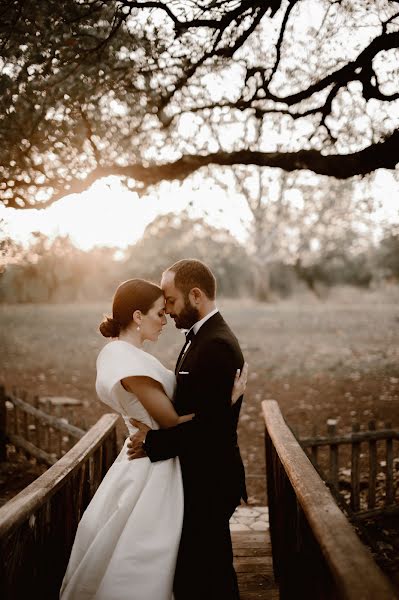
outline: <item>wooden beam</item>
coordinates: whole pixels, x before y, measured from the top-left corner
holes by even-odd
[[[348,600],[370,600],[378,598],[378,600],[392,600],[398,598],[389,581],[375,563],[371,553],[360,541],[353,528],[337,505],[332,495],[322,480],[285,422],[276,400],[262,401],[263,414],[268,433],[298,501],[333,577],[341,598]]]
[[[56,457],[37,447],[33,444],[22,437],[18,435],[14,434],[9,434],[7,437],[9,442],[13,444],[16,448],[21,448],[34,457],[40,461],[50,466],[54,465],[57,461],[57,457]]]
[[[66,480],[73,476],[75,469],[79,467],[85,459],[93,454],[114,427],[119,418],[118,414],[107,414],[102,416],[96,424],[60,459],[42,475],[4,505],[0,510],[0,537],[7,535],[27,519],[56,493],[59,488],[65,484]]]
[[[370,441],[387,440],[392,439],[399,440],[399,431],[392,429],[381,429],[373,431],[369,430],[331,436],[323,436],[299,438],[299,442],[302,447],[330,445],[331,443],[340,444],[351,444],[355,442]]]
[[[235,570],[236,570],[241,600],[278,600],[279,596],[278,586],[274,578],[270,537],[268,532],[260,532],[247,531],[232,533],[232,538]]]
[[[82,438],[86,432],[82,429],[64,422],[63,420],[48,414],[26,402],[16,397],[11,397],[7,396],[7,400],[23,411],[50,425],[56,429],[63,431],[76,439]]]

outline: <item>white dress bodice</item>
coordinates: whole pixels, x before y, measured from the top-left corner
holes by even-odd
[[[176,382],[175,376],[172,371],[165,368],[155,357],[125,341],[116,340],[107,344],[101,351],[97,360],[97,371],[96,390],[101,401],[120,413],[123,417],[130,434],[136,430],[128,420],[133,417],[153,429],[158,429],[159,425],[151,416],[133,393],[128,392],[121,384],[122,379],[131,376],[146,376],[160,382],[166,394],[172,401]]]

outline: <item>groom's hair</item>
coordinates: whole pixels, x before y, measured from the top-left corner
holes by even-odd
[[[197,287],[203,291],[210,300],[214,300],[216,295],[216,280],[210,268],[204,263],[199,260],[193,259],[184,259],[175,263],[164,272],[173,272],[175,276],[174,284],[186,297],[192,288]]]

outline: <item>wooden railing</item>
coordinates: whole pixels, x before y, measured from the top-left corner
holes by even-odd
[[[357,520],[379,515],[399,512],[399,503],[395,495],[395,485],[394,456],[398,454],[399,446],[399,431],[392,428],[390,423],[386,423],[384,428],[377,429],[375,420],[369,421],[367,430],[362,430],[359,423],[353,424],[351,433],[339,434],[336,429],[336,420],[330,418],[327,422],[327,435],[317,435],[316,430],[311,437],[300,437],[299,441],[322,478],[327,483],[335,497],[348,515]]]
[[[47,413],[39,408],[39,400],[37,396],[32,397],[31,401],[27,403],[27,394],[23,392],[6,393],[4,387],[0,386],[0,461],[7,461],[6,444],[10,443],[27,455],[35,457],[41,463],[51,466],[69,450],[86,432],[82,429],[71,424],[64,418],[60,416],[49,414],[51,409],[51,403],[47,401]]]
[[[103,416],[68,452],[42,475],[0,509],[0,597],[9,600],[23,600],[34,598],[56,599],[67,564],[77,526],[83,512],[89,503],[105,474],[117,455],[116,438],[116,423],[119,415],[108,414]]]
[[[315,431],[311,437],[300,437],[299,442],[307,453],[312,463],[322,478],[329,486],[333,494],[341,503],[348,514],[358,519],[368,518],[382,514],[394,513],[399,511],[399,503],[395,495],[395,485],[394,456],[399,449],[399,431],[392,428],[390,423],[386,423],[384,428],[377,430],[375,420],[369,422],[367,430],[361,430],[360,422],[353,424],[351,433],[339,434],[336,429],[336,423],[335,419],[328,419],[327,424],[327,435],[318,435]]]
[[[265,426],[266,471],[270,529],[275,577],[279,584],[281,600],[302,598],[330,600],[394,600],[397,596],[389,581],[376,564],[370,552],[361,542],[350,524],[282,417],[277,402],[270,400],[262,403]]]

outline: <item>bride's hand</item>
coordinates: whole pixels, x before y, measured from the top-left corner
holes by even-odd
[[[233,406],[237,400],[244,394],[246,387],[247,383],[248,371],[248,364],[249,363],[245,362],[242,369],[241,374],[239,368],[237,370],[232,391],[232,397],[231,402]]]

